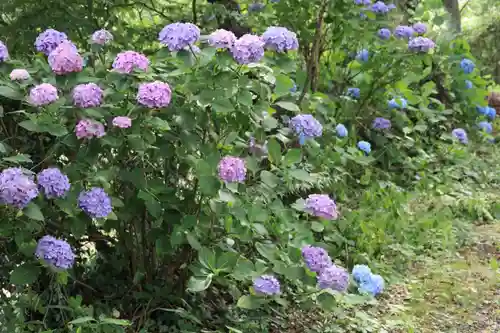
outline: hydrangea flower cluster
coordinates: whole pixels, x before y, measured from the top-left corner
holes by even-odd
[[[131,127],[132,123],[132,122],[131,118],[124,116],[118,116],[114,118],[113,118],[112,122],[113,126],[120,128],[127,128]]]
[[[200,32],[199,28],[195,25],[191,23],[174,23],[167,25],[160,31],[159,35],[159,39],[160,43],[167,46],[170,51],[179,51],[193,44],[198,40],[200,36]]]
[[[494,108],[487,106],[483,107],[477,106],[477,110],[480,114],[485,116],[491,119],[494,119],[496,116],[496,111]]]
[[[220,160],[218,166],[218,170],[219,178],[223,181],[227,183],[232,183],[234,182],[241,183],[245,182],[247,169],[244,160],[238,157],[226,156]]]
[[[319,273],[326,268],[331,266],[333,264],[331,259],[326,250],[320,247],[318,247],[307,245],[301,249],[302,256],[309,270],[313,272]]]
[[[0,62],[2,62],[8,60],[9,56],[8,50],[5,44],[1,41],[0,42]]]
[[[299,46],[296,34],[283,27],[277,27],[271,26],[263,33],[262,38],[265,44],[263,45],[268,49],[273,50],[280,53],[298,49]]]
[[[264,9],[265,8],[265,4],[261,3],[253,3],[248,6],[248,11],[251,12],[258,12]]]
[[[57,239],[51,236],[47,235],[39,240],[36,248],[35,255],[37,258],[42,260],[49,265],[55,268],[64,270],[71,268],[74,264],[75,256],[71,247],[66,241]]]
[[[263,58],[264,54],[264,41],[258,36],[253,35],[249,34],[245,34],[234,42],[234,44],[231,50],[234,59],[240,64],[247,64],[257,62]]]
[[[71,186],[68,177],[64,174],[57,168],[47,168],[38,173],[37,178],[37,182],[39,187],[44,194],[46,198],[50,199],[55,198],[59,198],[64,197],[69,190]]]
[[[78,72],[82,71],[83,67],[83,59],[80,55],[75,45],[69,41],[63,41],[50,53],[48,58],[48,62],[53,72],[59,75],[67,74],[73,72]]]
[[[357,5],[367,5],[367,6],[371,4],[371,0],[354,0],[354,3]]]
[[[338,218],[337,206],[334,200],[327,195],[321,194],[312,194],[308,196],[305,202],[305,211],[315,216],[330,220],[334,220]]]
[[[387,5],[383,2],[381,1],[377,1],[369,8],[371,11],[377,14],[387,14],[390,10],[395,8],[395,6],[391,4],[392,5]]]
[[[347,136],[348,135],[348,131],[346,127],[342,124],[338,124],[336,127],[336,133],[338,137],[343,138]]]
[[[347,93],[348,96],[351,97],[355,99],[359,99],[360,97],[360,90],[359,88],[351,87],[352,88],[348,88]]]
[[[468,142],[468,138],[467,134],[465,130],[461,128],[457,128],[452,131],[452,136],[457,139],[460,143],[465,144],[469,143]]]
[[[380,39],[384,40],[388,40],[391,36],[391,31],[389,29],[385,28],[380,28],[377,34]]]
[[[427,31],[427,25],[423,23],[419,22],[414,24],[413,25],[412,27],[416,34],[421,35],[425,34]]]
[[[469,74],[473,72],[475,67],[475,63],[470,60],[465,58],[461,60],[460,65],[460,66],[465,74]]]
[[[16,69],[12,70],[9,76],[12,81],[22,81],[30,79],[31,76],[30,75],[27,70],[23,69]]]
[[[375,129],[383,130],[392,128],[391,127],[391,121],[388,119],[382,117],[378,117],[374,119],[372,123],[372,128]]]
[[[222,29],[219,29],[210,34],[208,41],[211,46],[221,49],[231,49],[233,46],[236,40],[236,38],[233,32]]]
[[[290,126],[293,131],[299,136],[299,140],[302,145],[305,141],[307,139],[318,137],[322,136],[322,130],[323,128],[320,122],[313,117],[312,115],[308,114],[293,116],[290,122]]]
[[[153,82],[140,84],[138,90],[137,99],[138,103],[146,107],[151,108],[160,108],[167,107],[170,103],[172,93],[169,84],[159,81],[155,81]]]
[[[59,99],[57,88],[50,84],[46,83],[41,84],[34,87],[30,90],[30,94],[28,99],[30,104],[37,106],[42,106],[50,104],[54,102]]]
[[[270,275],[262,275],[254,280],[253,285],[253,287],[256,293],[260,294],[269,295],[275,295],[279,293],[280,291],[280,284],[279,282],[274,276]]]
[[[35,41],[35,47],[38,52],[42,52],[47,56],[60,44],[64,41],[69,40],[66,34],[53,29],[48,29],[43,32],[39,34]]]
[[[415,32],[412,27],[407,26],[403,25],[399,25],[401,26],[397,26],[394,32],[394,36],[397,38],[410,38],[414,36]]]
[[[359,141],[357,144],[358,149],[362,151],[367,155],[371,152],[371,144],[369,142],[365,141]]]
[[[39,192],[37,186],[33,180],[33,177],[29,176],[20,168],[7,168],[0,173],[0,203],[6,204],[18,208],[22,208],[38,196]]]
[[[349,284],[349,274],[344,268],[334,265],[326,268],[322,270],[318,276],[318,284],[321,289],[325,289],[329,288],[340,292],[346,291]]]
[[[469,80],[465,80],[465,85],[466,89],[472,89],[473,87],[473,83]]]
[[[92,43],[100,45],[104,45],[112,41],[113,39],[113,35],[108,30],[102,29],[94,32],[91,37]]]
[[[75,134],[78,139],[83,139],[87,138],[90,139],[94,137],[99,138],[105,135],[105,129],[103,124],[97,121],[89,119],[81,119],[77,124],[75,128]]]
[[[368,266],[364,265],[355,265],[353,269],[352,274],[354,280],[358,285],[358,290],[363,293],[367,293],[375,296],[379,294],[383,291],[384,287],[384,282],[383,278],[379,275],[373,274]]]
[[[103,218],[108,216],[112,212],[111,199],[102,188],[94,187],[87,191],[82,191],[78,198],[78,205],[86,214],[92,218]]]
[[[103,96],[103,91],[97,84],[93,83],[89,83],[87,84],[81,84],[74,87],[72,95],[73,99],[73,104],[78,107],[83,108],[91,108],[100,106],[102,104]]]
[[[478,126],[480,130],[485,132],[486,133],[491,134],[493,130],[493,127],[491,123],[486,121],[483,121],[478,123]]]
[[[358,60],[360,62],[367,62],[369,59],[369,55],[370,55],[368,50],[366,49],[362,49],[364,50],[359,51],[356,56],[356,60]]]
[[[408,45],[408,49],[413,52],[423,53],[427,53],[427,52],[435,47],[435,43],[430,39],[425,37],[419,37],[413,38],[409,41]]]
[[[148,58],[144,55],[140,53],[133,51],[125,51],[118,54],[114,60],[112,66],[116,72],[129,74],[135,69],[139,69],[146,72],[149,66],[149,62]]]
[[[394,98],[389,101],[388,100],[388,105],[389,109],[406,109],[408,106],[407,100],[403,98]]]

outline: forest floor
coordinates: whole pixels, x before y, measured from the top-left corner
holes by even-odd
[[[436,254],[436,258],[427,258],[421,262],[416,263],[414,268],[407,274],[412,277],[403,284],[392,285],[385,294],[390,296],[382,301],[384,310],[379,312],[384,320],[385,332],[397,333],[500,333],[500,222],[492,224],[477,226],[468,246],[450,254]]]

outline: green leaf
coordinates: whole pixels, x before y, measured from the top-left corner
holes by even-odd
[[[107,318],[103,318],[99,321],[104,324],[108,324],[122,326],[129,326],[131,325],[130,321],[122,319]]]
[[[269,260],[273,260],[276,259],[277,253],[277,249],[275,245],[271,244],[265,244],[257,242],[255,246],[258,252],[264,257]]]
[[[281,147],[277,140],[273,138],[269,140],[268,145],[268,151],[271,162],[272,162],[276,165],[280,164],[281,158]]]
[[[17,154],[19,155],[8,157],[4,157],[3,160],[16,163],[32,163],[32,160],[30,159],[30,155],[22,154]]]
[[[40,267],[30,263],[26,263],[19,266],[14,269],[10,276],[10,284],[21,285],[31,284],[36,281],[40,272]]]
[[[3,96],[9,99],[16,100],[21,100],[25,97],[20,92],[10,87],[6,86],[0,86],[0,96]]]
[[[301,161],[302,154],[300,149],[299,149],[293,148],[295,149],[290,149],[285,156],[285,162],[288,164],[286,165],[291,165],[297,163]]]
[[[293,87],[293,82],[288,76],[284,75],[280,75],[276,76],[276,80],[275,93],[277,97],[285,95],[290,93],[290,89],[294,88]]]
[[[42,129],[35,123],[31,120],[27,120],[20,122],[18,125],[31,132],[42,132]]]
[[[238,280],[242,281],[250,278],[252,274],[255,270],[255,267],[253,263],[247,259],[243,258],[240,258],[237,263],[233,270],[232,275],[236,280]]]
[[[265,170],[260,173],[260,175],[261,181],[268,186],[272,188],[276,187],[279,184],[280,180],[279,178],[272,173],[266,170]]]
[[[140,199],[144,200],[144,202],[148,211],[153,217],[157,218],[161,217],[162,213],[162,206],[160,202],[152,195],[151,194],[144,191],[140,190],[137,196]]]
[[[246,106],[252,106],[253,104],[253,100],[251,92],[245,89],[241,90],[240,90],[237,97],[238,102]]]
[[[79,325],[77,324],[82,324],[94,321],[96,321],[93,317],[89,316],[84,316],[86,317],[81,317],[71,321],[67,324]]]
[[[32,202],[30,202],[23,210],[23,214],[30,218],[34,220],[40,221],[44,221],[44,216],[40,209],[38,205]]]
[[[299,169],[294,170],[290,171],[290,176],[298,180],[309,182],[313,181],[314,179],[314,178],[310,176],[310,175],[307,171]]]
[[[208,175],[210,176],[202,176],[198,177],[199,183],[200,192],[204,195],[209,196],[211,197],[216,195],[218,190],[220,189],[220,181],[214,176]]]
[[[186,235],[186,238],[188,242],[192,248],[199,251],[202,247],[195,235],[192,235],[194,234],[188,232]]]
[[[210,285],[212,281],[212,274],[208,274],[206,277],[202,277],[198,278],[193,276],[189,279],[187,289],[187,291],[194,292],[200,292],[206,290]]]
[[[300,112],[300,108],[295,104],[291,102],[282,101],[275,104],[279,105],[278,106],[286,110],[294,112]]]
[[[229,191],[223,190],[219,190],[219,200],[223,201],[224,202],[235,202],[236,200],[236,199]]]
[[[325,292],[317,296],[317,300],[322,308],[326,311],[330,311],[335,309],[337,307],[337,303],[335,299],[334,295],[331,294],[327,292]]]
[[[311,229],[316,232],[322,232],[324,230],[324,226],[323,224],[316,221],[313,221],[311,224]]]
[[[232,112],[235,110],[233,105],[232,104],[229,99],[217,99],[213,101],[211,105],[214,110],[219,113],[227,113]]]
[[[238,299],[237,303],[237,307],[245,309],[256,309],[260,307],[265,301],[264,300],[254,296],[250,295],[243,295]]]

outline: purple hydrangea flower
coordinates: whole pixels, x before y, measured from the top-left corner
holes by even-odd
[[[42,260],[48,264],[56,268],[61,269],[67,269],[71,268],[74,264],[75,256],[71,247],[66,241],[57,239],[51,236],[47,235],[39,240],[36,248],[35,255],[37,258]]]
[[[87,191],[82,191],[78,198],[78,204],[81,209],[88,215],[93,218],[103,218],[108,216],[112,212],[111,199],[102,188],[98,188],[94,187]]]
[[[347,95],[355,99],[359,99],[360,97],[360,89],[358,88],[352,87],[347,89]]]
[[[467,134],[465,130],[461,128],[457,128],[452,131],[452,136],[457,139],[460,143],[465,144],[469,143],[468,142],[468,138]]]
[[[102,29],[100,30],[98,30],[93,33],[91,39],[94,44],[104,45],[108,43],[113,40],[113,36],[108,30]]]
[[[59,75],[67,74],[73,72],[78,72],[82,71],[83,67],[83,59],[80,55],[75,45],[69,41],[64,41],[56,47],[49,55],[48,62],[53,72]]]
[[[103,91],[97,84],[93,83],[86,84],[81,84],[76,86],[73,90],[73,104],[78,107],[83,108],[91,108],[100,106],[102,103],[103,95]]]
[[[390,9],[385,3],[381,1],[378,1],[374,3],[370,8],[371,11],[377,14],[386,14],[388,13]]]
[[[6,61],[9,57],[8,49],[6,45],[1,41],[0,42],[0,62]]]
[[[193,44],[198,40],[200,36],[200,32],[199,28],[195,25],[190,23],[174,23],[167,25],[160,31],[159,35],[159,39],[162,44],[167,46],[170,51],[178,51]]]
[[[391,36],[391,31],[389,29],[385,28],[380,28],[377,34],[380,39],[384,40],[388,40]]]
[[[149,65],[149,61],[147,57],[140,53],[133,51],[125,51],[118,54],[115,59],[112,66],[114,70],[121,73],[125,73],[129,74],[135,69],[139,69],[143,71],[147,71]]]
[[[426,53],[431,49],[435,48],[435,44],[431,39],[424,37],[419,37],[421,36],[414,38],[410,39],[409,43],[408,44],[408,48],[410,51],[422,53]]]
[[[151,108],[160,108],[167,107],[170,103],[172,93],[169,84],[159,81],[155,81],[153,82],[140,84],[139,86],[137,98],[138,103],[146,107]]]
[[[37,178],[37,182],[39,186],[47,199],[64,197],[69,190],[71,185],[67,176],[61,172],[58,168],[47,168],[38,173]]]
[[[427,31],[427,25],[423,23],[419,22],[420,23],[415,23],[412,27],[416,34],[421,35],[425,34]]]
[[[219,30],[214,31],[209,37],[208,41],[211,46],[222,49],[231,49],[233,46],[236,40],[236,38],[233,32],[222,29],[217,29]]]
[[[414,36],[415,32],[412,27],[407,26],[403,25],[399,25],[401,26],[397,26],[394,32],[394,36],[397,38],[410,38]]]
[[[371,4],[371,0],[354,0],[354,3],[357,5],[369,5]]]
[[[375,129],[381,129],[379,130],[390,129],[391,127],[391,121],[388,119],[382,117],[378,117],[374,119],[372,123],[372,128]]]
[[[360,62],[367,62],[369,59],[369,55],[370,55],[368,50],[366,49],[362,49],[364,50],[359,51],[356,56],[356,60]]]
[[[315,119],[312,115],[308,114],[303,114],[305,115],[300,114],[300,115],[295,116],[291,119],[289,124],[291,129],[298,135],[300,139],[300,143],[303,144],[306,139],[308,139],[321,136],[323,127],[319,121]]]
[[[262,275],[254,280],[253,285],[255,292],[259,294],[270,295],[275,295],[279,293],[280,291],[280,284],[278,280],[273,276],[269,275]]]
[[[132,120],[131,119],[131,118],[124,116],[118,116],[114,118],[113,118],[112,122],[113,126],[121,128],[127,128],[131,127]]]
[[[41,84],[34,87],[30,90],[30,94],[28,99],[29,103],[35,106],[41,106],[50,104],[59,99],[58,95],[57,88],[50,84],[46,83]]]
[[[221,159],[218,165],[218,170],[219,178],[225,182],[230,183],[235,182],[242,183],[245,181],[247,169],[244,160],[238,157],[226,156]]]
[[[367,293],[373,295],[371,296],[375,296],[379,294],[383,291],[384,287],[384,282],[383,278],[379,275],[370,274],[368,280],[364,281],[359,284],[358,290],[363,293]]]
[[[466,89],[472,89],[473,87],[473,83],[469,80],[465,80],[465,85]]]
[[[337,207],[334,200],[327,195],[321,194],[312,194],[308,196],[305,202],[305,211],[317,217],[326,218],[324,219],[334,220],[338,218]]]
[[[371,276],[372,275],[371,270],[368,266],[364,265],[355,265],[352,271],[352,275],[355,282],[359,284],[369,280]]]
[[[308,245],[301,249],[302,256],[309,270],[313,272],[319,273],[328,267],[332,266],[332,261],[326,250],[322,248]]]
[[[87,119],[81,119],[77,124],[75,128],[75,134],[78,139],[82,139],[86,138],[90,139],[94,137],[99,138],[105,135],[105,129],[103,124],[99,122],[93,120]]]
[[[317,278],[318,282],[319,288],[324,289],[329,288],[341,292],[345,291],[347,289],[349,282],[349,274],[344,268],[334,265],[326,268],[321,271]]]
[[[403,98],[394,98],[389,101],[388,100],[388,105],[389,109],[406,109],[408,105],[407,100]]]
[[[460,66],[465,74],[469,74],[473,72],[475,67],[475,63],[468,59],[462,59],[460,63]]]
[[[253,3],[248,6],[248,11],[251,12],[257,12],[263,10],[265,8],[265,4],[261,3]]]
[[[342,124],[338,124],[336,127],[336,133],[338,137],[342,138],[347,136],[348,135],[348,131],[346,127]]]
[[[48,29],[43,32],[39,34],[35,41],[35,47],[38,52],[42,52],[46,55],[48,55],[60,44],[64,41],[69,40],[66,34],[53,29]]]
[[[16,69],[12,70],[9,76],[12,81],[22,81],[30,79],[30,74],[24,69]]]
[[[491,134],[493,130],[493,126],[492,123],[485,121],[483,121],[478,123],[478,126],[480,130],[485,132],[486,133]]]
[[[33,177],[26,174],[19,168],[7,168],[0,173],[0,203],[1,203],[13,206],[17,208],[22,208],[39,195],[37,186],[33,180]]]
[[[365,141],[359,141],[357,144],[358,149],[359,149],[365,153],[367,156],[371,151],[371,144],[369,142]]]
[[[292,50],[297,50],[299,46],[296,34],[283,27],[277,27],[271,26],[263,33],[262,38],[264,42],[267,49],[273,50],[277,52],[284,52]]]
[[[245,64],[254,63],[259,61],[263,58],[264,54],[264,44],[265,44],[259,36],[249,34],[245,34],[245,35],[236,40],[231,50],[234,59],[240,64]]]

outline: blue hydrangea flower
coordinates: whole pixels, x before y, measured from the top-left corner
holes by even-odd
[[[348,131],[346,127],[342,124],[338,124],[336,127],[336,133],[338,137],[343,138],[347,136],[348,135]]]
[[[486,112],[485,115],[492,120],[495,119],[496,115],[496,109],[492,108],[493,107],[488,107]]]
[[[460,143],[465,144],[469,143],[468,142],[468,138],[467,134],[465,130],[461,128],[457,128],[452,131],[452,136],[457,139]]]
[[[475,67],[475,63],[470,60],[465,58],[461,60],[460,65],[460,66],[465,74],[469,74],[473,72]]]
[[[465,80],[465,85],[466,89],[472,89],[473,87],[473,83],[469,80]]]
[[[486,133],[491,134],[493,130],[493,128],[492,123],[485,121],[481,121],[483,122],[478,123],[478,128],[479,126],[480,130],[485,132]]]
[[[360,97],[360,89],[358,88],[352,87],[347,89],[347,95],[355,99],[359,99]]]
[[[489,113],[489,108],[491,107],[487,106],[484,107],[480,106],[476,106],[476,110],[477,110],[479,114],[484,115],[490,114]]]
[[[331,289],[342,292],[346,290],[348,286],[349,282],[349,274],[344,268],[334,265],[331,266],[326,268],[321,271],[317,278],[318,282],[319,288],[324,289],[330,288]]]
[[[389,109],[406,109],[408,105],[407,100],[403,98],[397,98],[399,99],[394,98],[389,101],[388,100],[388,105]]]
[[[415,32],[420,35],[422,35],[426,33],[427,31],[427,25],[423,23],[419,22],[417,23],[415,23],[412,27]]]
[[[78,204],[81,209],[88,215],[93,218],[103,218],[108,216],[112,212],[111,199],[102,188],[96,188],[94,187],[87,191],[82,191],[78,198]]]
[[[397,26],[394,32],[394,36],[397,38],[410,38],[414,36],[415,32],[412,27],[407,26],[403,25]]]
[[[294,116],[290,121],[290,127],[299,137],[299,143],[302,144],[308,139],[322,136],[322,126],[320,122],[315,119],[312,115],[308,114]]]
[[[391,36],[391,31],[389,29],[385,28],[380,28],[377,34],[380,39],[384,40],[388,40]]]
[[[57,239],[51,236],[47,235],[39,240],[36,248],[35,255],[37,258],[42,260],[48,264],[56,268],[61,269],[67,269],[71,268],[74,264],[75,256],[70,245],[66,241]]]
[[[38,196],[39,192],[37,186],[33,180],[33,177],[28,175],[20,168],[7,168],[0,173],[0,204],[6,204],[18,208],[22,208]]]
[[[377,14],[387,14],[391,8],[387,6],[384,2],[380,1],[378,1],[374,3],[370,8],[371,11]]]
[[[371,0],[354,0],[354,3],[357,5],[369,5],[371,4]]]
[[[66,34],[53,29],[48,29],[43,32],[39,34],[35,41],[35,47],[38,52],[42,52],[47,56],[64,41],[69,40]]]
[[[280,284],[278,280],[273,276],[269,275],[262,275],[254,280],[253,285],[255,292],[259,294],[270,295],[274,295],[279,293],[280,291]]]
[[[265,8],[265,4],[261,3],[253,3],[248,6],[248,11],[251,12],[257,12],[261,11]]]
[[[359,51],[356,56],[356,60],[358,60],[360,62],[367,62],[369,59],[369,51],[366,49],[362,49],[364,50]]]
[[[356,265],[353,267],[352,274],[353,278],[356,283],[360,284],[369,280],[371,276],[372,275],[371,270],[368,266],[364,265]]]
[[[261,37],[265,44],[265,48],[281,53],[293,50],[297,50],[299,46],[296,34],[283,27],[277,27],[271,26],[263,33]]]
[[[415,38],[411,38],[408,43],[408,49],[413,52],[424,53],[428,53],[428,51],[434,48],[435,44],[431,39],[424,37],[419,36]]]
[[[332,266],[332,261],[326,250],[322,248],[308,245],[301,249],[302,256],[307,266],[310,271],[318,273],[328,267]]]
[[[391,121],[388,119],[382,117],[378,117],[374,119],[372,123],[372,128],[375,129],[380,129],[382,130],[391,128]]]
[[[359,141],[357,144],[358,149],[359,149],[364,152],[364,153],[368,155],[371,151],[371,144],[369,142],[363,141]]]
[[[167,46],[170,51],[179,51],[194,44],[198,40],[200,36],[200,32],[199,28],[195,25],[191,23],[178,23],[180,22],[167,25],[160,31],[159,36],[159,40],[162,44]]]
[[[360,284],[359,282],[358,290],[363,293],[367,293],[373,295],[371,296],[375,296],[379,294],[383,291],[384,287],[384,282],[383,278],[379,275],[370,274],[369,279],[361,282]]]
[[[58,198],[62,197],[66,195],[70,188],[70,183],[68,177],[64,174],[57,168],[47,168],[40,172],[37,176],[37,180],[38,184],[45,196],[49,199],[54,198]]]

